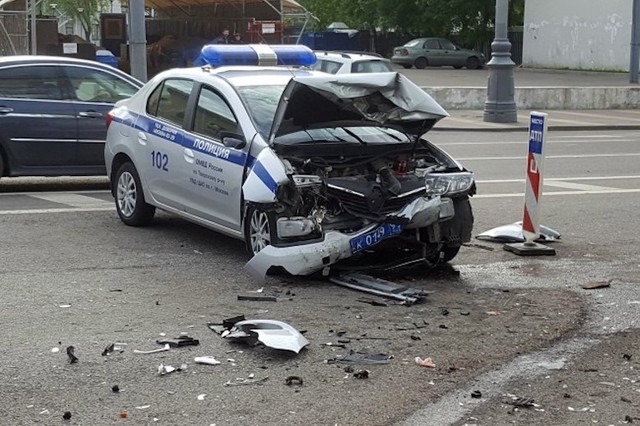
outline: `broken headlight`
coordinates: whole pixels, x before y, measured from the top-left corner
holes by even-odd
[[[468,172],[461,172],[459,173],[430,173],[425,175],[425,186],[427,195],[432,196],[452,195],[466,192],[471,188],[474,182],[474,177],[472,173]]]

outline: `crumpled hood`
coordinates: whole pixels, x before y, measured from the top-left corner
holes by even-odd
[[[427,93],[402,74],[395,72],[382,73],[354,74],[317,76],[294,76],[285,89],[279,103],[269,139],[270,143],[277,137],[309,128],[325,127],[323,123],[341,122],[345,125],[368,125],[375,124],[399,127],[407,133],[417,137],[429,130],[440,119],[448,116],[447,112]]]

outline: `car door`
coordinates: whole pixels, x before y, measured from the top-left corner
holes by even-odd
[[[424,43],[423,47],[424,49],[425,55],[428,61],[430,66],[438,66],[442,65],[443,60],[442,55],[442,49],[440,48],[440,44],[437,39],[427,39]]]
[[[63,67],[70,89],[70,94],[77,121],[78,143],[76,161],[78,166],[97,168],[104,168],[104,146],[106,138],[106,115],[112,109],[115,102],[130,97],[137,92],[138,87],[114,73],[85,66],[69,65]]]
[[[442,65],[458,67],[456,66],[464,66],[466,61],[466,55],[461,55],[459,50],[453,43],[448,40],[444,39],[439,40],[442,50],[443,61]]]
[[[247,147],[242,135],[242,130],[234,113],[223,95],[212,87],[204,85],[200,89],[194,108],[191,130],[185,138],[184,150],[183,179],[188,180],[190,197],[187,210],[199,217],[217,224],[232,231],[240,231],[241,197],[242,180],[247,156],[246,151]],[[235,146],[225,146],[221,139],[225,135],[238,135]]]
[[[189,200],[189,190],[188,181],[185,181],[183,144],[185,131],[183,127],[194,82],[192,80],[181,78],[168,78],[159,84],[152,92],[147,100],[146,115],[140,116],[136,122],[136,126],[140,129],[138,133],[138,144],[142,147],[136,166],[154,199],[159,203],[180,210],[185,210]]]
[[[60,70],[57,66],[28,64],[0,68],[0,142],[7,155],[10,169],[13,175],[71,173],[75,155],[76,137],[75,111],[70,103],[63,100],[63,82]]]

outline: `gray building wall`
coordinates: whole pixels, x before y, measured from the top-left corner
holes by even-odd
[[[631,31],[632,0],[527,0],[525,4],[525,15],[523,47],[523,66],[535,67],[629,71]]]

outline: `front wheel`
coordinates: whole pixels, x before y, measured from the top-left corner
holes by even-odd
[[[247,249],[253,256],[266,247],[274,242],[275,236],[275,217],[272,213],[253,207],[249,207],[245,221],[245,240]]]
[[[116,186],[115,197],[115,201],[117,212],[120,218],[126,225],[133,226],[144,226],[150,224],[155,213],[155,207],[146,203],[142,187],[139,176],[135,167],[131,162],[126,162],[117,170],[115,178]]]
[[[466,68],[469,69],[479,69],[480,67],[480,63],[477,57],[469,57],[466,62]]]

